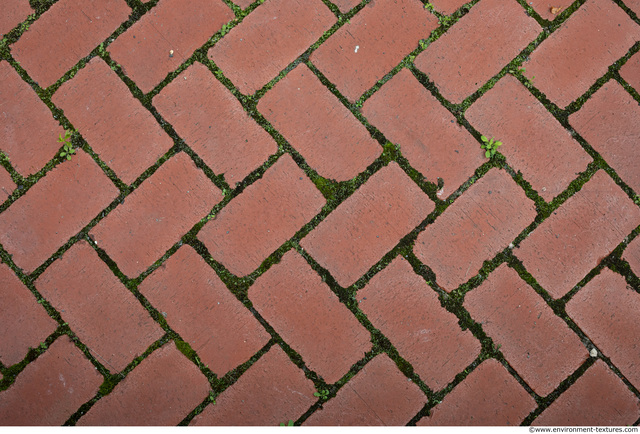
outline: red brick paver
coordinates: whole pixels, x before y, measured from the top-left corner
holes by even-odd
[[[156,340],[165,333],[134,296],[118,279],[84,240],[75,245],[45,271],[38,279],[35,284],[39,292],[60,312],[63,319],[97,359],[113,372],[120,372],[136,357],[140,355]]]
[[[160,113],[175,129],[177,133],[203,160],[216,174],[223,174],[226,181],[233,187],[266,160],[269,156],[277,151],[277,145],[271,136],[247,115],[240,103],[213,75],[204,65],[196,63],[183,72],[154,98],[154,104]]]
[[[363,104],[362,112],[372,124],[379,128],[389,141],[400,146],[402,155],[409,160],[411,165],[425,176],[427,180],[437,184],[440,177],[444,182],[444,187],[437,193],[443,199],[447,197],[471,176],[476,168],[483,163],[484,153],[477,142],[436,99],[416,80],[408,70],[403,69]]]
[[[122,65],[124,71],[138,86],[144,93],[148,93],[165,78],[168,73],[176,69],[225,24],[234,18],[233,11],[220,0],[192,0],[187,2],[180,0],[160,0],[158,4],[122,35],[108,48],[113,60]]]
[[[638,138],[640,134],[640,105],[618,83],[612,80],[607,83],[592,96],[579,111],[569,117],[569,121],[576,130],[616,171],[621,178],[640,195],[640,155],[637,150]]]
[[[162,129],[153,117],[131,93],[126,86],[101,58],[94,58],[68,82],[62,85],[52,98],[52,102],[61,108],[69,119],[100,157],[125,183],[130,184],[173,145],[173,141]]]
[[[25,82],[21,78],[8,62],[2,61],[0,65],[0,80],[2,84],[0,88],[0,148],[8,157],[12,165],[21,175],[26,177],[40,170],[56,153],[61,146],[57,141],[60,135],[64,135],[64,129],[54,120],[50,110],[38,97],[31,87]]]
[[[626,0],[624,3],[628,8],[636,14],[636,16],[640,16],[640,0]]]
[[[476,358],[480,351],[480,344],[468,330],[463,332],[459,327],[456,316],[442,308],[436,294],[421,277],[413,273],[410,265],[400,257],[395,259],[387,268],[375,276],[357,295],[360,308],[376,328],[389,338],[402,357],[411,363],[418,375],[431,389],[438,390],[446,386]]]
[[[245,362],[269,341],[270,336],[245,307],[230,292],[210,266],[189,246],[183,246],[139,286],[140,292],[148,299],[150,303],[164,315],[170,327],[180,335],[198,354],[203,363],[220,377],[230,370]]]
[[[311,60],[328,79],[335,84],[339,91],[351,101],[355,101],[367,90],[394,68],[404,57],[417,48],[420,40],[428,38],[430,34],[437,26],[437,19],[427,11],[418,0],[378,0],[368,5],[332,36],[312,54]]]
[[[332,3],[336,5],[340,10],[343,14],[344,13],[350,10],[356,6],[361,3],[361,0],[333,0]]]
[[[206,224],[197,236],[205,243],[213,258],[221,263],[233,274],[243,276],[255,270],[265,258],[291,237],[320,211],[325,201],[320,193],[290,156],[284,155],[271,167],[266,172],[261,180],[255,182],[220,212],[215,219]]]
[[[589,89],[597,79],[606,73],[608,66],[625,54],[635,41],[640,40],[640,29],[621,8],[613,7],[608,0],[588,0],[555,32],[542,42],[523,65],[526,69],[525,75],[533,80],[534,86],[544,93],[551,101],[563,108]]]
[[[532,425],[549,426],[627,426],[633,424],[640,416],[640,402],[626,386],[602,361],[598,360],[595,365],[591,367],[563,394],[533,421]]]
[[[185,153],[179,153],[164,164],[119,206],[115,209],[91,231],[98,246],[104,249],[115,262],[124,274],[134,278],[150,266],[184,235],[222,199],[222,194]]]
[[[494,137],[504,143],[498,150],[507,158],[507,162],[517,171],[521,171],[524,177],[545,200],[549,201],[567,188],[569,184],[580,172],[585,170],[587,165],[591,160],[589,156],[562,126],[526,88],[514,77],[507,75],[485,94],[466,111],[465,116],[474,127],[487,137]]]
[[[372,360],[348,383],[338,392],[337,396],[315,412],[303,424],[310,426],[339,426],[343,425],[356,426],[394,426],[405,425],[426,403],[427,399],[418,387],[407,379],[398,369],[394,362],[385,354],[380,354]]]
[[[627,247],[624,252],[623,257],[630,265],[631,269],[636,275],[640,277],[640,237],[636,237]]]
[[[562,297],[623,240],[640,222],[640,211],[637,207],[611,179],[604,171],[598,171],[582,189],[570,198],[521,243],[520,248],[515,250],[515,254],[521,259],[524,265],[542,287],[555,298]]]
[[[638,92],[640,92],[640,53],[636,53],[620,68],[619,72],[621,77]],[[638,7],[640,12],[640,1],[638,1]]]
[[[305,65],[300,65],[292,71],[260,100],[258,108],[273,125],[305,159],[307,163],[323,177],[340,181],[349,180],[362,171],[381,153],[382,149],[365,128],[315,76]]]
[[[344,287],[351,285],[398,243],[400,239],[416,227],[434,208],[434,204],[402,170],[396,163],[392,163],[371,177],[363,186],[344,202],[301,242],[302,247],[321,265],[329,270],[338,283]]]
[[[2,5],[3,9],[0,15],[0,37],[8,33],[15,27],[27,18],[30,14],[34,13],[29,4],[29,0],[5,0]]]
[[[499,362],[493,359],[489,359],[481,364],[447,395],[443,401],[432,409],[430,415],[418,421],[416,425],[422,426],[517,426],[536,407],[536,403]]]
[[[604,270],[575,295],[567,305],[567,313],[587,335],[622,372],[636,388],[640,387],[640,367],[637,360],[638,337],[640,333],[640,294],[627,286],[625,278],[608,269]]]
[[[192,424],[197,425],[248,426],[246,425],[277,426],[290,420],[296,420],[317,400],[313,395],[315,390],[311,381],[305,378],[303,371],[296,367],[277,344],[264,355],[234,384],[217,397],[215,403],[210,404],[202,413],[194,418]]]
[[[265,85],[320,38],[325,31],[335,22],[335,17],[327,7],[319,0],[267,0],[220,41],[209,52],[209,58],[215,62],[242,93],[252,94]]]
[[[8,266],[0,263],[0,361],[6,366],[10,366],[23,360],[28,351],[29,347],[35,348],[56,330],[57,324],[53,319],[49,317],[44,307],[38,304],[34,295],[23,284]]]
[[[118,190],[89,156],[79,149],[70,161],[64,161],[50,172],[9,208],[0,215],[0,243],[11,254],[16,265],[30,273],[35,269],[88,223],[117,196]]]
[[[504,170],[492,169],[444,212],[442,216],[429,226],[418,237],[415,244],[414,251],[418,258],[435,272],[438,285],[447,291],[453,290],[477,274],[484,260],[489,260],[509,245],[524,228],[532,222],[536,214],[533,202],[528,199],[520,188]]]
[[[344,375],[354,363],[363,358],[366,352],[371,349],[370,336],[369,332],[361,326],[353,315],[297,252],[289,251],[282,259],[280,263],[275,265],[263,275],[250,287],[248,295],[254,307],[261,315],[303,359],[308,368],[315,371],[329,383],[334,383]]]
[[[248,7],[250,5],[256,1],[254,0],[233,0],[233,3],[239,6],[244,9]]]
[[[127,19],[131,11],[124,0],[62,0],[56,3],[35,22],[30,27],[12,47],[13,56],[37,83],[44,88],[53,84],[65,73],[103,41]]]
[[[544,19],[549,20],[553,20],[568,7],[573,3],[572,0],[530,0],[526,3],[529,5]]]
[[[195,365],[178,350],[172,342],[155,351],[113,389],[110,394],[97,402],[77,423],[81,426],[104,425],[116,426],[163,425],[176,425],[207,397],[210,389],[208,381]]]
[[[518,274],[503,263],[476,289],[466,295],[464,304],[474,320],[482,325],[483,329],[493,340],[495,345],[500,345],[503,354],[511,365],[538,395],[545,396],[552,392],[563,380],[576,370],[588,356],[588,352],[579,339],[532,288],[519,278]]]
[[[0,191],[4,194],[0,194],[0,202],[4,202],[7,198],[11,196],[13,192],[16,188],[16,184],[13,181],[8,171],[4,168],[0,168]]]
[[[469,3],[465,0],[432,0],[428,3],[432,4],[437,11],[447,15],[451,14],[458,10],[464,4]]]
[[[62,425],[82,404],[94,397],[104,379],[67,336],[61,336],[35,361],[25,367],[24,371],[19,374],[15,383],[7,390],[0,393],[0,425],[11,426],[41,426]]]
[[[443,96],[454,103],[459,103],[482,86],[514,58],[537,36],[541,29],[534,19],[527,16],[524,9],[516,2],[506,2],[499,0],[482,0],[453,27],[432,44],[416,58],[415,65],[434,82]]]

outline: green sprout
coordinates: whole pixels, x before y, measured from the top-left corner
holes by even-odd
[[[321,390],[318,392],[314,392],[314,396],[321,398],[323,400],[327,400],[329,395],[329,391],[327,390]]]
[[[65,131],[64,138],[61,133],[58,140],[59,143],[63,143],[63,151],[59,152],[61,157],[65,157],[69,160],[71,160],[71,155],[76,152],[71,143],[70,138],[72,134],[72,131]]]
[[[501,146],[503,142],[497,141],[495,141],[494,138],[488,139],[486,136],[482,135],[481,139],[483,143],[480,147],[485,150],[485,157],[487,158],[491,158],[495,155],[497,151],[497,147]]]
[[[286,423],[280,423],[279,426],[294,426],[294,421],[290,420],[285,424]]]

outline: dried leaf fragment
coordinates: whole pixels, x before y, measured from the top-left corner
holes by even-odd
[[[551,6],[550,11],[553,15],[556,15],[560,13],[562,9],[561,7],[552,7]]]

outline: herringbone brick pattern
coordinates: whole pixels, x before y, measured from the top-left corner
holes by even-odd
[[[0,410],[0,425],[628,425],[640,423],[640,52],[640,2],[633,0],[432,0],[149,0],[7,0],[0,5]],[[502,142],[498,149],[486,149],[490,138]]]

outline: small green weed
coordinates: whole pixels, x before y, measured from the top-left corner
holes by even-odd
[[[228,23],[224,25],[223,24],[221,31],[221,36],[223,36],[227,34],[231,29],[232,27],[232,23]]]
[[[321,390],[318,392],[314,392],[314,396],[318,397],[324,400],[327,400],[329,395],[329,391],[325,389],[326,390]]]
[[[439,24],[443,26],[447,26],[448,25],[454,21],[454,18],[451,16],[444,15],[439,18]]]
[[[294,426],[294,421],[290,420],[285,424],[286,423],[280,423],[279,426]]]
[[[488,139],[485,135],[481,136],[481,140],[483,141],[481,148],[485,150],[485,157],[487,158],[491,158],[495,155],[497,151],[497,147],[501,146],[503,142],[497,141],[495,141],[494,138]]]
[[[71,143],[70,138],[72,134],[72,131],[65,131],[64,138],[61,133],[58,140],[59,143],[63,143],[63,150],[60,154],[61,157],[65,157],[69,160],[71,160],[71,155],[76,152]]]

